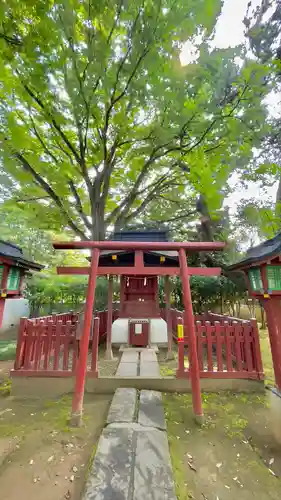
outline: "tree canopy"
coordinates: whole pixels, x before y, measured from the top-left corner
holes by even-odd
[[[199,193],[205,196],[210,211],[219,208],[225,191],[228,175],[238,165],[245,164],[264,133],[265,110],[262,100],[269,88],[266,84],[267,65],[247,58],[243,48],[219,50],[210,46],[222,2],[218,0],[99,0],[28,1],[10,0],[2,2],[0,14],[0,117],[1,121],[0,144],[6,186],[10,195],[6,205],[15,204],[28,215],[31,224],[41,229],[68,230],[80,238],[104,239],[109,231],[146,218],[158,222],[183,223],[195,213],[194,197]],[[198,58],[185,66],[181,66],[179,56],[184,42],[189,39],[195,44],[199,36]]]

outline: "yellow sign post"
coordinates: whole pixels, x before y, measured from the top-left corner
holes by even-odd
[[[177,328],[178,334],[178,342],[183,342],[184,340],[184,333],[183,324],[178,324]]]

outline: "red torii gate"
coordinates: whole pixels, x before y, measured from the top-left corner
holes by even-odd
[[[88,350],[95,296],[96,281],[97,275],[132,275],[136,276],[145,275],[181,275],[183,288],[184,320],[185,333],[189,341],[189,358],[192,393],[193,410],[196,420],[201,421],[203,417],[196,340],[191,294],[189,280],[189,275],[198,275],[217,276],[221,273],[221,268],[190,268],[187,263],[186,252],[205,251],[215,251],[222,250],[226,244],[222,242],[167,242],[99,241],[73,241],[69,242],[55,242],[53,245],[55,249],[91,249],[91,262],[89,267],[57,267],[58,274],[89,274],[83,330],[80,346],[80,352],[76,374],[75,388],[72,405],[72,425],[81,425],[83,408],[83,402],[87,364]],[[135,252],[134,266],[127,267],[107,266],[99,267],[99,260],[100,250],[131,250]],[[144,267],[143,251],[159,251],[163,250],[177,251],[179,256],[179,267],[164,267],[158,266]]]

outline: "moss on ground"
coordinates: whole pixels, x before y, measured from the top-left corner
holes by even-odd
[[[0,361],[4,361],[13,360],[15,359],[16,351],[16,341],[14,340],[0,340]]]
[[[265,417],[268,412],[266,395],[246,394],[235,394],[228,392],[216,394],[210,393],[202,395],[205,421],[201,428],[197,426],[192,415],[192,395],[177,395],[165,394],[163,398],[167,423],[169,443],[178,499],[183,500],[190,498],[212,498],[224,498],[220,492],[220,488],[225,488],[230,485],[232,494],[228,493],[227,498],[231,500],[240,492],[237,490],[240,480],[244,487],[245,499],[251,498],[251,488],[258,493],[261,487],[261,499],[276,498],[281,495],[281,482],[273,476],[261,458],[263,452],[251,436],[253,429],[253,424],[258,418],[261,432],[270,433],[270,429],[265,431]],[[272,496],[265,496],[268,488],[272,491]],[[235,483],[235,492],[233,484],[236,477],[238,477],[238,483]],[[221,467],[223,478],[218,473]],[[189,466],[194,465],[196,472]]]

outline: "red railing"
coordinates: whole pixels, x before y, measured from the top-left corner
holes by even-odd
[[[79,314],[73,313],[67,313],[65,314],[56,314],[48,316],[28,319],[22,318],[20,324],[14,369],[22,374],[27,371],[30,375],[33,372],[47,375],[66,376],[70,375],[75,371],[79,348],[79,342],[76,337]],[[103,342],[106,338],[107,318],[107,311],[103,311],[95,314],[99,319],[99,344]],[[119,310],[113,311],[113,321],[118,318]]]
[[[50,375],[51,373],[56,374],[60,372],[64,374],[68,372],[72,373],[76,367],[78,352],[78,341],[76,340],[77,320],[77,315],[58,315],[54,316],[32,319],[22,318],[20,325],[14,369],[17,371],[40,372]]]
[[[214,314],[209,313],[195,318],[195,323],[197,338],[197,351],[200,373],[200,377],[205,378],[247,378],[264,379],[260,348],[258,328],[256,320],[247,321]],[[189,377],[189,370],[185,365],[185,360],[179,367],[177,373],[177,377]],[[185,331],[185,336],[184,347],[187,347],[188,353],[188,337]],[[179,345],[179,349],[183,349],[182,345]],[[202,321],[197,321],[199,317]]]
[[[218,378],[248,378],[263,379],[263,373],[257,324],[255,320],[247,321],[225,316],[207,313],[200,316],[195,316],[195,322],[197,338],[197,351],[201,377]],[[14,374],[19,375],[64,376],[72,375],[75,370],[79,351],[79,343],[76,338],[78,315],[74,313],[67,313],[31,319],[22,318],[18,339]],[[177,373],[177,377],[189,377],[187,356],[188,352],[188,335],[185,331],[185,338],[181,345],[182,350]],[[99,319],[99,333],[98,342],[102,343],[106,339],[107,319],[107,310],[95,314]],[[177,323],[183,320],[183,311],[171,310],[173,334],[177,335]],[[92,345],[90,347],[88,372],[92,374],[91,361],[94,355]],[[113,321],[118,318],[120,312],[116,309],[113,313]],[[166,314],[165,309],[161,309],[161,316],[165,319]]]

